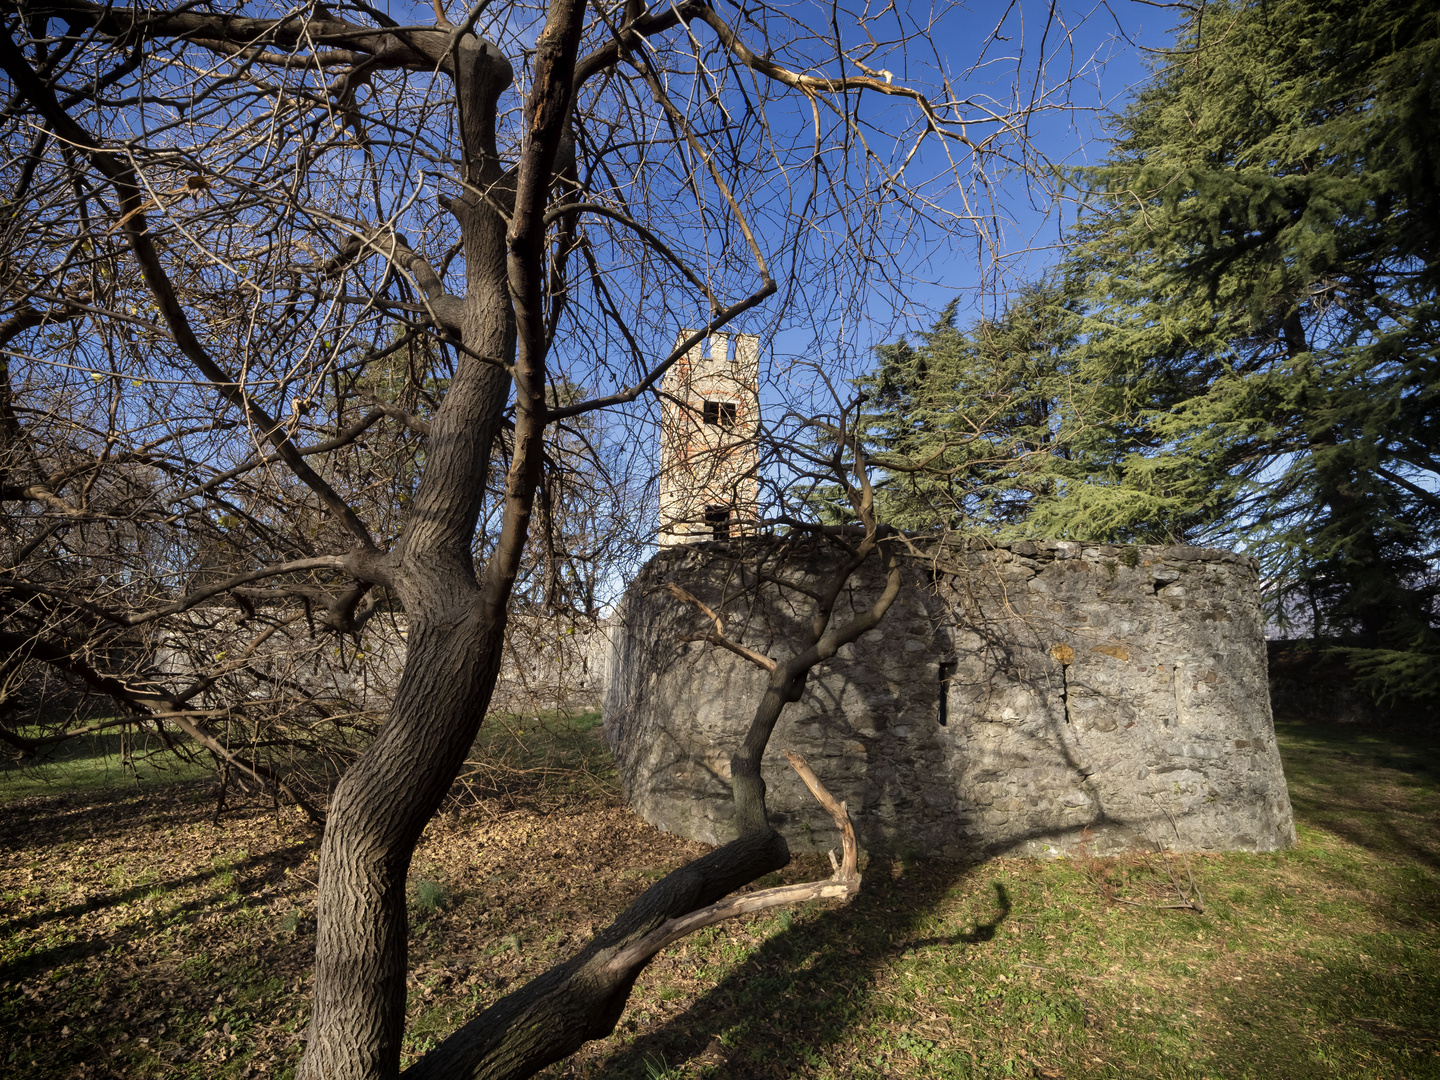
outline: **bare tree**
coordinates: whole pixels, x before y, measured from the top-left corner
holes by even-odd
[[[827,12],[820,32],[771,7],[723,12],[707,3],[478,3],[452,24],[440,0],[422,20],[403,25],[363,0],[304,3],[259,17],[214,3],[131,9],[79,0],[5,1],[4,205],[0,493],[16,511],[5,520],[2,643],[13,654],[60,668],[164,732],[178,732],[266,783],[285,782],[255,754],[236,754],[223,728],[254,705],[214,697],[236,671],[317,723],[345,724],[290,674],[259,670],[265,642],[301,624],[355,650],[368,619],[403,610],[408,648],[389,708],[329,798],[321,853],[314,1004],[300,1077],[393,1077],[399,1073],[407,972],[405,883],[413,848],[469,751],[494,689],[511,601],[526,573],[539,573],[541,597],[559,593],[556,551],[526,557],[532,534],[552,535],[563,471],[585,453],[585,416],[638,402],[695,340],[769,304],[770,319],[839,304],[853,321],[866,311],[868,281],[890,274],[892,251],[979,219],[987,159],[1025,165],[1024,117],[1053,103],[1051,83],[1017,79],[1006,96],[965,99],[938,67],[930,90],[906,77],[930,28],[894,11]],[[787,862],[786,844],[767,824],[757,757],[807,669],[853,629],[828,627],[834,597],[820,591],[812,638],[780,665],[735,766],[743,835],[660,882],[575,957],[470,1021],[408,1071],[416,1075],[525,1076],[611,1029],[644,962],[726,894]],[[244,634],[236,655],[196,655],[179,674],[153,665],[161,640],[199,642],[222,602]],[[882,543],[859,472],[841,462],[863,526],[848,542],[857,565]],[[646,349],[682,325],[702,328],[664,357]]]

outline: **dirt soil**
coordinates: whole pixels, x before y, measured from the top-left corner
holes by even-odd
[[[112,794],[39,796],[0,808],[0,1008],[8,1029],[0,1035],[0,1061],[45,1076],[123,1077],[184,1072],[278,1075],[292,1069],[302,1047],[312,957],[318,836],[297,815],[256,803],[214,816],[213,785],[201,783],[118,798]],[[410,1056],[429,1047],[464,1018],[570,954],[658,878],[707,849],[647,826],[614,801],[545,813],[501,800],[467,799],[453,804],[429,825],[412,863]],[[828,869],[810,859],[787,870],[786,881],[828,875]],[[683,965],[683,958],[660,959],[661,970]]]

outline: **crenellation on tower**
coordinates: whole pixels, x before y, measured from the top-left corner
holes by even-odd
[[[759,339],[757,335],[713,333],[707,345],[698,342],[668,370],[662,382],[661,450],[659,484],[660,515],[658,541],[661,547],[746,535],[758,517]],[[697,331],[681,330],[677,346]]]

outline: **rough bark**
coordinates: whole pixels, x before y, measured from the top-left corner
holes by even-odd
[[[307,1047],[297,1078],[388,1077],[398,1074],[404,1021],[408,926],[404,896],[410,859],[422,830],[438,808],[478,731],[499,670],[506,618],[505,595],[478,583],[470,552],[493,447],[502,427],[510,386],[506,369],[515,347],[514,314],[506,286],[505,221],[490,202],[474,199],[453,204],[467,252],[467,288],[462,317],[464,347],[448,392],[430,425],[426,467],[405,532],[390,555],[357,561],[357,572],[381,579],[400,597],[410,622],[406,666],[385,726],[335,790],[322,843],[317,914],[316,988]],[[513,74],[507,61],[488,43],[462,38],[456,79],[469,183],[490,190],[504,182],[494,141],[495,102]]]

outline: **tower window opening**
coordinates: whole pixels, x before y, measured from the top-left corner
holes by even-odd
[[[711,505],[705,508],[705,524],[711,528],[713,538],[717,540],[729,539],[730,533],[730,511],[728,507]]]
[[[737,417],[737,403],[729,401],[711,400],[704,400],[703,405],[703,422],[708,425],[716,425],[724,427],[734,427]]]

